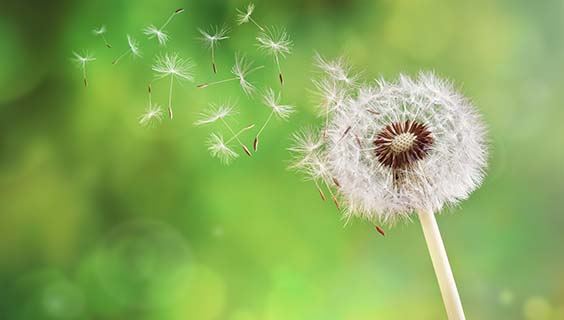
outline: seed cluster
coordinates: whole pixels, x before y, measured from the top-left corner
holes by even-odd
[[[428,154],[433,144],[434,140],[430,131],[426,125],[415,121],[408,120],[404,123],[397,122],[388,125],[379,133],[374,141],[376,157],[381,164],[393,169],[403,169],[408,167],[417,161],[425,158]]]

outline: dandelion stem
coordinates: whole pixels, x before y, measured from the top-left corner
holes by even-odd
[[[246,131],[250,130],[251,129],[256,125],[252,124],[245,127],[243,128],[237,132],[235,136],[232,137],[225,142],[225,144],[229,144],[231,141],[235,140],[239,136]]]
[[[439,285],[444,304],[446,309],[449,320],[464,320],[465,318],[461,302],[454,278],[448,259],[447,255],[434,213],[422,210],[418,210],[419,217],[432,262]]]
[[[253,18],[249,16],[249,20],[255,25],[258,27],[261,32],[265,32],[265,29],[256,22]]]
[[[159,30],[164,30],[164,29],[172,20],[177,13],[176,11],[172,13],[166,21],[161,27]]]
[[[105,44],[108,48],[112,48],[111,44],[109,43],[104,35],[105,34],[101,34],[101,36]]]
[[[241,146],[245,152],[248,156],[251,156],[251,154],[249,150],[245,145],[239,138],[238,136],[227,122],[222,118],[221,119],[221,120],[223,123],[232,134],[233,136]]]
[[[174,76],[171,75],[170,77],[171,79],[169,93],[168,111],[170,119],[173,119],[172,102],[172,96],[173,88]]]
[[[86,88],[88,85],[87,77],[86,72],[86,64],[84,63],[82,67],[83,73],[83,81]]]
[[[272,118],[274,114],[274,109],[270,114],[265,122],[261,128],[258,132],[256,136],[258,137],[266,127]]]
[[[272,118],[274,114],[274,109],[269,115],[267,119],[256,135],[253,143],[253,147],[254,151],[257,151],[258,147],[259,137],[262,132],[266,127]]]
[[[232,77],[234,78],[230,78],[216,81],[207,83],[202,83],[204,84],[197,85],[197,88],[205,88],[209,86],[210,86],[227,82],[237,80],[240,78],[236,77]]]
[[[114,65],[118,63],[122,58],[130,52],[130,50],[128,49],[119,56],[113,61],[112,60],[112,64],[114,64]]]

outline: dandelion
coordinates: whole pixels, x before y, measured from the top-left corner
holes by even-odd
[[[159,44],[164,46],[168,40],[169,38],[168,34],[165,31],[165,29],[170,22],[172,21],[175,16],[183,12],[185,10],[181,8],[174,11],[160,28],[159,28],[154,25],[150,25],[144,29],[144,34],[147,35],[149,39],[151,39],[156,38]]]
[[[237,21],[238,25],[241,25],[249,22],[249,21],[253,23],[261,32],[265,32],[265,29],[255,21],[252,17],[253,11],[254,13],[255,6],[253,3],[249,3],[243,12],[243,10],[241,10],[237,9]]]
[[[170,77],[170,83],[168,105],[168,111],[170,119],[173,119],[172,102],[173,85],[175,79],[181,80],[193,81],[192,69],[195,67],[191,60],[182,59],[175,53],[171,54],[166,54],[157,56],[153,65],[152,69],[156,74],[157,79],[161,79],[166,77]]]
[[[348,86],[339,87],[344,97],[337,108],[330,110],[329,123],[325,136],[321,131],[313,138],[308,135],[296,136],[296,146],[291,150],[297,155],[293,167],[309,175],[311,179],[323,182],[329,191],[333,188],[344,209],[344,218],[358,216],[372,221],[393,222],[402,218],[410,218],[415,212],[419,217],[435,270],[449,319],[464,319],[463,310],[435,217],[445,206],[453,206],[465,199],[478,187],[483,179],[487,158],[485,128],[474,106],[453,88],[452,84],[437,77],[431,73],[420,73],[416,79],[401,75],[395,83],[379,79],[375,85],[364,85],[359,88]],[[324,68],[331,78],[334,71]],[[329,95],[336,94],[328,90]]]
[[[141,52],[140,52],[137,40],[132,37],[129,35],[127,35],[128,49],[125,51],[119,56],[114,60],[112,62],[114,65],[118,63],[122,58],[129,54],[130,54],[134,57],[141,57]]]
[[[244,55],[235,54],[235,63],[230,72],[234,75],[234,77],[207,83],[197,85],[197,88],[205,88],[210,86],[233,81],[239,81],[239,84],[245,94],[249,96],[254,92],[254,86],[249,82],[246,79],[248,75],[255,71],[263,68],[263,66],[253,67],[253,61],[248,61]]]
[[[112,48],[111,44],[108,42],[105,36],[105,34],[107,31],[106,27],[107,26],[103,25],[99,27],[92,30],[92,31],[95,36],[99,36],[103,39],[104,43],[108,48]]]
[[[281,85],[284,82],[280,64],[280,59],[291,53],[292,45],[293,45],[285,29],[279,28],[272,28],[261,33],[256,39],[258,42],[258,47],[263,50],[268,54],[273,56],[279,73],[279,78]]]
[[[259,141],[259,137],[271,120],[274,115],[278,117],[283,120],[287,120],[289,118],[290,114],[294,112],[294,107],[289,105],[284,105],[280,104],[281,96],[280,94],[276,94],[272,88],[267,89],[263,99],[264,104],[272,110],[263,125],[259,130],[256,135],[253,143],[253,147],[254,151],[257,151]]]
[[[163,120],[163,114],[162,110],[160,106],[152,103],[152,97],[151,99],[152,91],[151,85],[149,85],[148,88],[149,99],[147,108],[145,109],[145,113],[140,116],[138,121],[140,125],[147,127],[152,127],[159,123]]]
[[[88,85],[87,75],[86,71],[86,67],[87,63],[97,60],[94,56],[87,52],[85,52],[81,55],[75,52],[73,52],[74,57],[73,60],[78,66],[82,71],[83,75],[83,81],[86,88]]]
[[[217,73],[215,58],[215,48],[219,43],[221,41],[229,38],[227,35],[230,30],[227,26],[223,25],[224,26],[213,26],[210,31],[205,31],[201,29],[198,29],[202,36],[201,40],[206,44],[206,46],[210,48],[211,52],[212,68],[214,73]]]
[[[226,143],[236,140],[241,146],[245,153],[249,156],[251,156],[251,152],[241,140],[240,141],[239,135],[244,132],[254,127],[254,124],[248,126],[242,129],[238,132],[235,132],[225,119],[227,117],[234,114],[234,106],[228,103],[226,104],[217,106],[210,103],[210,107],[208,111],[201,114],[202,118],[194,123],[194,125],[198,126],[210,124],[219,121],[225,126],[232,135],[231,139]],[[219,145],[217,148],[219,149]]]

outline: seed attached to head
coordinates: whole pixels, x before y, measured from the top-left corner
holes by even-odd
[[[404,123],[397,122],[386,126],[377,136],[374,142],[376,156],[379,162],[384,165],[393,169],[403,169],[426,157],[434,141],[430,131],[426,125],[415,121],[408,120]]]

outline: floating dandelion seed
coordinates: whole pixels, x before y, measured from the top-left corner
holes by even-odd
[[[111,44],[108,42],[105,36],[105,34],[107,31],[106,27],[107,26],[103,25],[98,28],[93,29],[92,31],[95,36],[99,36],[103,39],[104,43],[108,48],[112,48]]]
[[[338,58],[333,60],[327,60],[322,57],[319,53],[316,53],[315,58],[315,65],[320,69],[327,75],[332,79],[336,81],[341,81],[349,85],[354,84],[358,76],[359,75],[352,75],[352,68],[343,57]]]
[[[253,62],[246,60],[246,56],[237,54],[235,56],[235,63],[231,70],[231,72],[235,77],[225,79],[207,83],[197,85],[197,88],[205,88],[210,86],[219,84],[238,80],[241,87],[245,94],[249,96],[253,94],[255,87],[245,79],[251,73],[255,71],[263,68],[263,66],[260,66],[253,68]]]
[[[190,60],[180,58],[176,53],[171,54],[166,54],[157,56],[153,65],[152,69],[156,74],[157,79],[161,79],[166,77],[170,77],[170,84],[168,106],[168,111],[170,119],[173,119],[172,102],[173,85],[175,79],[181,80],[193,81],[192,69],[194,68],[194,63]]]
[[[143,126],[150,127],[152,127],[159,123],[163,120],[163,114],[162,110],[160,106],[156,104],[152,104],[147,107],[144,114],[142,114],[139,118],[139,124]]]
[[[263,50],[268,54],[273,56],[279,73],[279,79],[281,84],[285,83],[284,82],[280,64],[280,59],[291,53],[292,43],[285,29],[281,28],[271,28],[261,33],[256,39],[258,42],[258,47]]]
[[[211,52],[212,68],[214,73],[217,73],[217,69],[215,59],[215,49],[218,45],[220,41],[230,38],[226,35],[230,32],[230,28],[224,25],[222,26],[212,26],[210,31],[205,31],[201,29],[198,29],[202,36],[200,39],[206,44],[206,46],[210,48]]]
[[[227,146],[222,136],[218,134],[212,134],[208,142],[208,149],[212,157],[216,157],[220,159],[221,163],[225,164],[229,164],[231,161],[240,155]]]
[[[234,106],[229,104],[220,105],[218,106],[211,104],[208,111],[201,114],[202,118],[194,123],[194,125],[199,126],[213,123],[219,121],[225,126],[232,135],[232,137],[224,144],[227,144],[232,141],[235,140],[240,144],[245,153],[249,156],[251,156],[251,152],[241,140],[240,141],[239,135],[244,132],[253,128],[255,124],[252,124],[242,129],[238,132],[235,132],[229,124],[225,120],[225,118],[233,114],[234,114]]]
[[[168,34],[164,31],[168,24],[172,21],[175,16],[183,12],[185,10],[181,8],[174,11],[160,28],[159,28],[154,25],[150,25],[144,29],[144,34],[148,36],[149,40],[150,39],[156,38],[159,44],[163,46],[167,44],[166,43],[169,39],[169,38]]]
[[[163,114],[162,110],[160,106],[152,103],[152,88],[150,84],[148,87],[148,105],[146,109],[144,114],[139,117],[139,124],[146,127],[152,127],[159,123],[163,120]]]
[[[255,21],[252,17],[253,11],[254,13],[255,6],[253,3],[249,3],[243,12],[243,10],[241,10],[237,9],[237,21],[238,25],[241,25],[249,22],[249,21],[259,28],[260,31],[265,32],[265,29]]]
[[[272,110],[263,125],[259,130],[256,135],[253,144],[253,148],[256,152],[258,148],[259,138],[260,135],[267,126],[271,120],[274,115],[278,116],[281,119],[286,120],[289,118],[290,114],[294,112],[294,107],[289,105],[284,105],[280,104],[281,96],[280,94],[276,94],[272,88],[267,89],[263,99],[264,104]]]
[[[73,60],[78,66],[82,71],[83,75],[83,81],[86,88],[88,85],[87,75],[86,71],[86,67],[87,63],[97,60],[90,53],[86,52],[85,52],[81,55],[75,52],[73,52],[74,57]]]
[[[128,49],[125,51],[113,61],[112,60],[112,64],[116,64],[124,57],[129,54],[130,54],[134,57],[141,57],[141,52],[140,52],[137,40],[132,37],[129,35],[127,35]]]
[[[337,108],[331,108],[326,133],[321,132],[314,139],[307,135],[296,135],[296,147],[292,149],[298,156],[293,167],[306,173],[315,181],[323,181],[327,187],[338,180],[336,192],[345,209],[344,218],[357,216],[374,221],[391,222],[417,214],[422,226],[449,319],[464,319],[462,306],[434,215],[446,206],[457,204],[478,187],[483,179],[487,156],[484,125],[474,106],[453,88],[452,84],[438,78],[433,73],[420,73],[416,80],[403,75],[395,82],[377,81],[375,86],[366,85],[356,88],[343,81],[337,88],[345,93]],[[333,100],[333,96],[340,95],[329,88],[327,100]],[[324,69],[333,82],[334,70]]]

